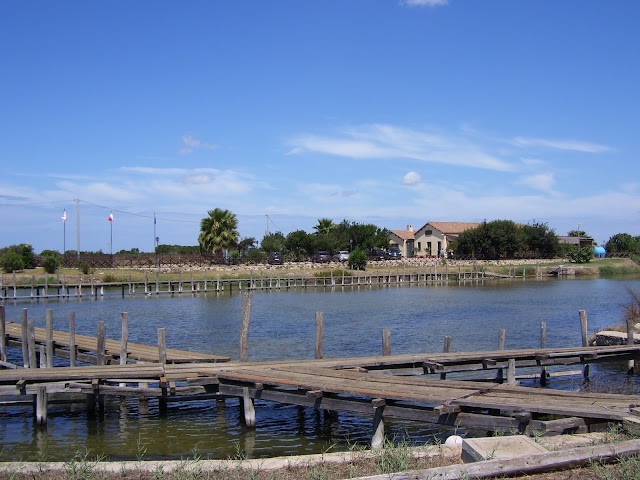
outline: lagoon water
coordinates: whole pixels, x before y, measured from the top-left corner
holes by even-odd
[[[500,329],[506,329],[505,349],[539,347],[540,322],[547,322],[547,347],[580,346],[579,310],[587,310],[590,332],[619,322],[630,299],[628,290],[640,291],[640,278],[605,279],[519,279],[455,282],[415,287],[342,287],[288,291],[258,291],[254,292],[249,348],[249,360],[310,359],[314,356],[315,312],[323,311],[325,320],[323,350],[325,358],[381,354],[381,329],[392,330],[392,354],[442,351],[444,335],[452,335],[452,351],[496,349]],[[50,406],[46,429],[35,429],[31,408],[0,408],[0,460],[66,460],[76,452],[104,455],[111,460],[135,459],[143,454],[145,459],[181,459],[198,454],[205,458],[258,457],[323,452],[328,448],[343,449],[351,442],[368,442],[372,420],[347,413],[326,422],[320,412],[256,401],[257,429],[243,429],[237,400],[213,401],[171,403],[166,415],[158,415],[156,402],[149,402],[148,409],[140,409],[137,400],[108,401],[104,419],[88,419],[83,407]],[[242,298],[239,294],[219,293],[123,297],[116,291],[105,297],[32,302],[4,302],[7,320],[19,322],[22,309],[27,307],[37,326],[44,326],[46,308],[53,309],[55,330],[67,330],[69,312],[76,312],[76,332],[95,336],[97,321],[105,321],[108,338],[120,337],[120,312],[129,312],[129,341],[152,344],[157,342],[157,328],[166,327],[167,347],[224,355],[237,359]],[[419,443],[448,433],[437,427],[409,422],[389,421],[387,434]],[[551,380],[552,388],[576,388],[576,378]],[[609,376],[622,373],[623,365],[595,369]]]

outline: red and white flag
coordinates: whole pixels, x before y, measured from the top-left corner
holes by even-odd
[[[113,215],[111,212],[108,218],[108,221],[111,222],[113,221]]]

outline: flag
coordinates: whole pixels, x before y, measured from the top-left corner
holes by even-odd
[[[108,218],[108,221],[111,222],[113,221],[113,215],[111,212]]]
[[[66,208],[63,213],[62,219],[64,223],[65,222],[66,222],[67,219]]]

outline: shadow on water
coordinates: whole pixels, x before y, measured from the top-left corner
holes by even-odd
[[[499,329],[506,329],[506,349],[539,347],[540,323],[547,322],[547,347],[580,346],[579,310],[587,310],[590,332],[618,322],[629,299],[627,289],[640,290],[640,279],[594,279],[564,280],[514,280],[437,284],[421,287],[367,287],[254,292],[249,350],[249,360],[313,358],[315,333],[315,312],[323,311],[325,320],[323,349],[325,358],[381,354],[381,329],[392,330],[392,353],[441,352],[445,334],[453,336],[451,351],[471,351],[497,348]],[[31,407],[3,407],[0,423],[1,460],[65,460],[78,450],[104,455],[113,460],[136,459],[177,459],[199,455],[204,458],[265,457],[277,455],[317,453],[332,449],[343,450],[353,443],[368,443],[371,433],[371,418],[342,413],[336,416],[292,406],[256,401],[257,430],[244,429],[237,400],[170,403],[167,413],[160,413],[156,401],[108,399],[103,418],[88,418],[84,406],[50,406],[48,425],[41,429],[35,428]],[[77,333],[95,335],[97,321],[105,321],[108,338],[120,338],[120,312],[129,313],[129,340],[134,342],[154,344],[157,340],[156,328],[167,328],[167,347],[237,357],[241,306],[241,295],[207,293],[198,295],[126,297],[111,295],[96,299],[19,302],[5,302],[7,320],[19,322],[22,308],[27,308],[37,326],[44,326],[46,308],[54,309],[54,330],[67,330],[69,312],[75,312]],[[388,437],[407,438],[417,445],[454,432],[431,425],[392,420],[385,422]],[[624,374],[625,365],[592,366],[592,388],[600,375],[637,392],[636,382]],[[581,377],[550,378],[550,387],[575,390],[581,387]],[[524,380],[525,385],[536,386],[535,380]]]

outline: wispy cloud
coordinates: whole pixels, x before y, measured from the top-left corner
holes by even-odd
[[[306,152],[313,152],[358,159],[409,159],[427,162],[503,171],[514,171],[513,165],[487,152],[480,146],[464,139],[441,134],[382,124],[347,127],[333,136],[324,136],[309,134],[298,136],[289,142],[291,149],[289,154],[300,154]]]
[[[202,141],[191,136],[183,135],[182,139],[184,146],[180,150],[180,154],[184,155],[192,153],[196,149],[217,149],[218,145]]]
[[[582,152],[585,153],[599,153],[612,150],[611,147],[593,143],[574,140],[554,140],[526,137],[516,137],[512,143],[517,146],[522,147],[538,147],[561,150]]]
[[[449,3],[448,0],[402,0],[400,3],[407,6],[414,7],[433,7],[437,6],[446,5]]]
[[[553,188],[555,181],[554,175],[551,173],[541,173],[522,177],[516,182],[519,184],[528,186],[533,189],[548,193],[554,193]]]

